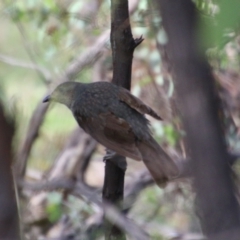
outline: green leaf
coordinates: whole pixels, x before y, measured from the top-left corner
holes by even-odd
[[[215,46],[220,47],[230,39],[229,33],[234,32],[239,28],[240,18],[239,10],[240,8],[240,0],[225,1],[227,0],[218,0],[216,3],[215,13],[211,16],[201,15],[200,24],[200,28],[199,30],[201,42],[205,47],[213,47]]]
[[[164,134],[167,140],[171,146],[175,146],[179,138],[179,134],[178,133],[174,128],[173,126],[169,124],[170,125],[166,125],[164,128]]]
[[[51,222],[55,222],[60,219],[60,218],[62,214],[62,210],[61,206],[62,196],[60,193],[53,192],[48,195],[48,201],[46,209],[47,215],[48,213],[48,217],[50,221]]]
[[[52,0],[43,0],[44,5],[48,8],[54,10],[56,7],[56,2]]]

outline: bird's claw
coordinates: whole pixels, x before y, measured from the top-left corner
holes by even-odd
[[[108,161],[112,161],[115,164],[120,168],[125,171],[127,167],[127,163],[125,157],[122,156],[111,150],[107,149],[106,150],[106,154],[103,159],[103,160],[105,163],[108,159]]]

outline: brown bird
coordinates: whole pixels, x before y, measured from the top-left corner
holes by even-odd
[[[59,85],[52,94],[44,98],[43,102],[53,101],[61,103],[67,106],[72,112],[80,127],[84,129],[89,134],[100,143],[109,149],[114,151],[119,154],[137,160],[143,160],[143,161],[158,185],[162,185],[169,179],[176,177],[178,174],[178,169],[174,162],[165,152],[154,139],[151,135],[149,127],[149,122],[143,114],[147,114],[157,119],[161,120],[160,116],[148,106],[144,104],[141,100],[132,95],[129,91],[124,88],[120,87],[108,82],[98,82],[86,84],[75,82],[68,82]]]

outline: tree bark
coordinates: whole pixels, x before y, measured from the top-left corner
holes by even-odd
[[[11,167],[12,161],[12,141],[14,133],[14,128],[13,123],[8,121],[4,113],[3,107],[0,101],[0,162],[0,184],[1,188],[0,195],[0,239],[9,240],[16,240],[20,239],[19,225],[18,218],[18,211],[15,193],[14,188],[14,184]]]
[[[110,37],[112,49],[113,73],[113,77],[112,82],[116,85],[124,87],[130,90],[131,86],[131,73],[133,54],[135,47],[141,43],[143,39],[141,38],[134,40],[132,35],[129,18],[128,1],[126,0],[111,0],[111,35]],[[112,151],[107,150],[107,153],[105,157],[106,164],[105,167],[105,175],[103,191],[103,201],[107,201],[118,206],[121,210],[121,204],[123,200],[124,192],[124,179],[126,167],[127,165],[125,157],[115,154],[108,157],[108,153]],[[117,227],[112,223],[105,220],[105,239],[126,239],[125,234]]]
[[[239,228],[240,224],[239,211],[239,206],[234,191],[234,185],[231,176],[231,169],[229,163],[230,156],[228,155],[219,117],[220,105],[211,70],[204,55],[204,49],[200,49],[198,45],[197,25],[198,23],[197,13],[193,2],[189,0],[159,0],[159,5],[164,26],[169,38],[168,47],[168,51],[172,63],[175,76],[177,93],[180,101],[180,107],[187,136],[187,140],[191,153],[191,163],[194,180],[194,185],[196,192],[196,207],[204,234],[210,239],[224,239],[235,239],[239,238]]]

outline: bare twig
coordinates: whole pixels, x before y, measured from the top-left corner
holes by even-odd
[[[26,33],[25,29],[21,23],[22,22],[15,22],[18,29],[21,35],[22,39],[23,45],[25,49],[28,54],[29,57],[33,64],[37,65],[37,62],[34,51],[30,48],[28,41],[27,33]],[[45,78],[45,76],[42,71],[40,71],[37,67],[36,70],[41,80],[45,83],[51,82],[50,81],[51,78]]]
[[[73,131],[73,132],[69,138],[64,148],[56,159],[48,175],[48,179],[51,180],[55,178],[63,177],[63,176],[71,178],[80,178],[84,182],[84,174],[87,167],[90,159],[97,146],[97,142],[89,135],[85,133],[82,129],[78,128]]]
[[[51,191],[59,189],[63,189],[68,191],[75,196],[82,198],[89,202],[89,201],[94,204],[98,206],[100,209],[104,209],[105,217],[111,222],[115,224],[130,236],[134,239],[139,240],[146,240],[150,239],[147,233],[139,226],[122,214],[112,204],[104,202],[104,203],[101,202],[100,195],[84,184],[79,182],[80,183],[75,184],[75,182],[71,180],[67,179],[56,179],[49,182],[43,182],[39,184],[34,183],[34,184],[23,182],[19,183],[23,186],[29,189],[36,191],[40,191],[44,190],[47,191]]]
[[[0,61],[1,61],[7,64],[14,66],[30,69],[39,71],[43,75],[46,80],[46,82],[50,82],[51,80],[51,76],[50,72],[46,69],[38,65],[30,63],[25,62],[22,60],[16,59],[12,57],[1,54],[0,55]]]
[[[39,104],[36,109],[35,109],[31,118],[30,121],[25,139],[24,139],[22,144],[17,155],[17,160],[15,168],[15,174],[19,177],[23,177],[25,174],[27,164],[27,160],[31,150],[33,144],[36,138],[38,137],[39,129],[42,123],[49,105],[47,104]]]
[[[87,48],[84,52],[79,55],[70,63],[65,72],[62,76],[57,82],[58,84],[61,82],[69,81],[73,80],[82,69],[86,67],[92,66],[102,55],[105,50],[106,52],[106,44],[109,39],[109,30],[107,30],[101,34],[92,46]]]

